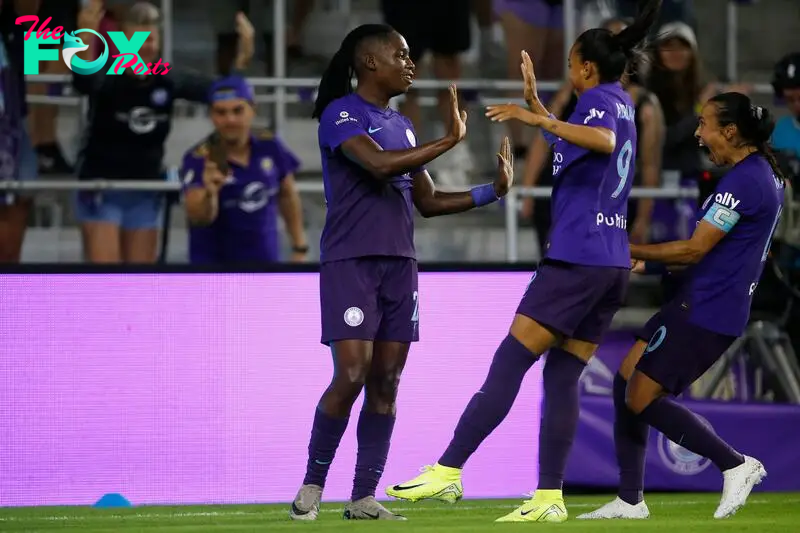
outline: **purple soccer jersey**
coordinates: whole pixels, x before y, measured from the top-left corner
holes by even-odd
[[[414,233],[414,208],[412,194],[412,176],[423,168],[380,182],[357,164],[345,156],[339,148],[343,142],[357,135],[368,135],[384,150],[407,150],[417,145],[413,127],[408,119],[392,109],[383,109],[372,105],[355,93],[330,102],[321,116],[318,135],[322,163],[327,213],[320,246],[320,259],[323,263],[368,256],[391,256],[415,258]]]
[[[552,226],[548,241],[547,258],[580,265],[630,268],[630,256],[627,231],[627,204],[635,170],[637,135],[635,124],[635,105],[619,83],[600,85],[585,92],[580,97],[575,111],[568,119],[568,123],[608,129],[616,135],[616,148],[611,155],[594,152],[559,139],[553,146],[553,163]]]
[[[679,294],[680,302],[689,308],[691,322],[718,333],[735,336],[741,335],[749,319],[751,301],[764,267],[775,230],[778,225],[783,204],[784,184],[774,173],[766,159],[758,154],[752,154],[737,164],[721,179],[714,192],[702,204],[698,218],[710,223],[728,234],[701,260],[687,271],[687,280]]]
[[[190,262],[195,263],[215,263],[272,262],[280,260],[277,224],[278,208],[278,195],[282,180],[299,169],[299,160],[279,139],[267,132],[252,134],[250,164],[246,168],[231,161],[232,179],[221,188],[219,196],[219,211],[217,219],[210,226],[190,228]],[[203,186],[202,175],[208,148],[205,142],[185,153],[181,169],[181,177],[186,188]]]

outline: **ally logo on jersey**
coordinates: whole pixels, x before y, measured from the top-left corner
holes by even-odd
[[[728,192],[720,192],[708,197],[703,207],[705,208],[713,198],[714,202],[708,210],[703,218],[705,220],[726,233],[732,229],[740,219],[740,215],[736,210],[741,201],[736,199],[732,193]]]
[[[635,121],[635,109],[631,106],[626,104],[614,103],[618,119],[630,121]],[[606,113],[606,110],[599,110],[596,108],[591,108],[583,123],[586,125],[593,119],[603,119]]]

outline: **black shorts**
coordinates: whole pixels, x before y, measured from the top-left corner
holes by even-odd
[[[409,46],[412,60],[418,62],[428,50],[436,55],[453,56],[469,50],[471,44],[470,25],[470,2],[462,0],[381,0],[384,21],[404,36]]]
[[[42,22],[48,17],[52,17],[52,21],[47,25],[50,29],[62,26],[66,32],[74,32],[77,28],[77,19],[80,8],[81,0],[42,0],[38,15]]]

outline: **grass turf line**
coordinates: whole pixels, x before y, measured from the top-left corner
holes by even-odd
[[[91,533],[111,531],[165,531],[176,532],[232,531],[291,531],[300,528],[310,528],[317,532],[349,531],[354,527],[360,532],[377,532],[386,529],[436,533],[484,531],[520,527],[516,524],[494,524],[494,520],[520,504],[522,500],[467,500],[453,506],[427,502],[412,504],[404,502],[390,502],[386,506],[409,517],[407,522],[347,521],[341,520],[342,504],[324,502],[319,520],[313,523],[296,523],[288,520],[287,505],[238,505],[165,507],[145,506],[128,509],[95,509],[84,507],[50,507],[0,508],[0,531],[50,532],[67,530]],[[715,520],[712,516],[719,499],[719,494],[652,494],[646,498],[652,517],[645,521],[581,521],[574,518],[610,500],[609,496],[571,496],[566,499],[571,519],[563,524],[529,524],[521,527],[558,527],[571,532],[619,531],[691,533],[695,532],[762,533],[800,531],[800,493],[754,493],[747,506],[729,520]]]

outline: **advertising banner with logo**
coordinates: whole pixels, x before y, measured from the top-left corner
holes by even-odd
[[[311,424],[318,399],[331,378],[330,351],[320,343],[319,277],[317,273],[199,274],[6,274],[0,277],[0,467],[0,506],[90,505],[106,494],[120,493],[136,505],[278,502],[291,500],[303,478]],[[435,462],[449,441],[464,407],[483,381],[496,348],[504,336],[531,275],[524,272],[422,272],[419,283],[420,343],[413,344],[400,389],[395,435],[383,479],[387,483],[412,477],[419,467]],[[467,465],[465,480],[469,498],[517,497],[537,486],[542,364],[529,372],[512,412]],[[790,406],[758,406],[714,402],[691,406],[737,447],[762,459],[770,473],[762,488],[776,490],[800,489],[800,457],[790,445],[800,440],[800,410]],[[613,442],[613,406],[609,395],[616,366],[631,344],[630,334],[614,333],[584,374],[581,422],[567,472],[567,484],[615,488],[617,481]],[[719,490],[721,477],[714,467],[653,431],[648,462],[647,489]],[[356,452],[355,432],[360,400],[331,470],[325,497],[331,501],[349,498]],[[354,307],[343,314],[343,323],[358,322],[361,311]]]
[[[768,491],[796,491],[800,489],[800,482],[796,473],[800,467],[800,456],[792,444],[800,441],[800,410],[797,406],[744,404],[729,402],[700,402],[690,401],[685,404],[713,427],[717,433],[744,452],[762,460],[770,474],[757,489]],[[613,431],[614,408],[612,399],[608,397],[584,395],[582,399],[579,429],[567,469],[567,480],[572,486],[617,487],[618,469],[615,458]],[[650,435],[646,467],[645,488],[649,491],[720,491],[722,486],[722,477],[717,468],[707,460],[692,453],[653,430]]]
[[[331,351],[320,343],[319,277],[316,273],[133,275],[0,275],[0,446],[0,506],[91,505],[105,494],[120,493],[135,505],[276,502],[292,500],[304,476],[309,436],[316,405],[332,376]],[[434,463],[447,445],[465,405],[482,384],[495,350],[506,334],[530,274],[517,272],[421,273],[419,284],[420,343],[413,344],[400,387],[397,422],[384,478],[386,483],[413,477],[421,466]],[[518,497],[534,488],[538,474],[538,440],[541,394],[541,364],[530,371],[509,417],[470,461],[465,478],[471,497]],[[352,486],[360,399],[353,409],[350,424],[332,466],[326,490],[327,501],[348,500]],[[360,311],[350,310],[341,320],[354,322]]]
[[[800,457],[791,444],[800,440],[800,406],[787,405],[742,403],[748,396],[750,369],[735,367],[716,392],[713,401],[695,399],[702,378],[683,394],[682,401],[693,411],[713,427],[717,433],[743,452],[763,460],[769,475],[757,490],[800,491],[800,480],[794,473],[800,469]],[[567,484],[574,486],[616,488],[618,481],[618,469],[615,457],[613,430],[614,411],[612,395],[613,379],[620,364],[634,342],[634,332],[616,331],[608,335],[582,376],[582,392],[580,422],[566,475]],[[651,430],[646,467],[645,490],[692,491],[720,491],[722,477],[714,465],[671,441],[655,430]],[[658,342],[657,332],[651,342]]]

